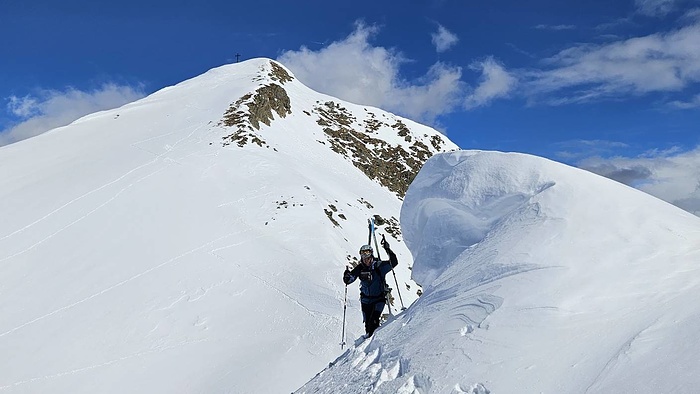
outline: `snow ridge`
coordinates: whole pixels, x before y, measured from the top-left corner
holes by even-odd
[[[299,389],[298,393],[406,392],[411,393],[560,392],[692,392],[700,383],[700,378],[689,370],[699,363],[699,331],[688,328],[700,317],[700,308],[685,301],[700,296],[700,269],[696,269],[700,250],[700,218],[636,190],[585,171],[528,155],[496,152],[464,151],[436,155],[428,161],[409,189],[402,208],[401,223],[405,239],[414,256],[413,278],[424,286],[424,293],[409,309],[378,330],[368,343],[363,342],[323,373]],[[401,368],[392,381],[381,380],[379,372],[399,362]],[[371,364],[347,364],[358,353],[371,359]],[[693,349],[681,349],[681,342]]]

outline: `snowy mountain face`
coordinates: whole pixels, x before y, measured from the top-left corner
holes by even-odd
[[[309,90],[282,66],[265,58],[224,66],[120,108],[95,114],[40,136],[0,148],[0,355],[0,391],[10,393],[165,393],[186,392],[278,393],[295,390],[340,354],[344,288],[341,278],[345,265],[355,262],[359,247],[367,241],[367,218],[376,216],[379,234],[385,234],[398,257],[397,282],[406,306],[416,300],[419,287],[410,279],[412,258],[405,245],[398,220],[403,197],[414,176],[430,155],[458,148],[435,130],[374,108],[355,105]],[[357,285],[348,287],[347,338],[354,339],[363,333]]]
[[[700,305],[700,218],[639,191],[588,172],[532,156],[491,152],[465,151],[433,155],[410,186],[401,211],[401,229],[414,258],[413,278],[424,286],[424,293],[409,309],[378,330],[371,339],[359,341],[303,387],[297,393],[681,393],[696,393],[700,385]]]

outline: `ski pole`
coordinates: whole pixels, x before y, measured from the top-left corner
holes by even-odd
[[[347,285],[345,285],[344,307],[343,318],[342,333],[341,350],[343,349],[345,344],[346,344],[345,337],[345,322],[346,318],[347,300]]]
[[[391,270],[394,277],[401,305],[402,308],[401,309],[402,311],[406,309],[406,307],[404,306],[400,292],[400,289],[398,283],[393,266],[392,266]],[[383,241],[383,242],[387,242],[385,240],[385,235],[382,235]],[[375,237],[375,244],[376,242],[376,235]]]

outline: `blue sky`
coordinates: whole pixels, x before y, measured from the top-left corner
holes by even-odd
[[[1,0],[0,13],[0,145],[34,135],[93,111],[121,105],[220,65],[254,57],[267,57],[280,60],[311,88],[354,102],[373,105],[437,127],[462,148],[526,152],[586,168],[638,187],[694,212],[700,209],[700,0],[645,0],[566,2],[550,0],[492,2],[475,0],[310,2],[268,1],[129,1],[103,3],[79,0],[35,1]]]

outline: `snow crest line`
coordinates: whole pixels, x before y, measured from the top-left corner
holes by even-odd
[[[92,295],[74,303],[60,308],[42,316],[36,318],[12,329],[0,334],[0,338],[12,333],[20,329],[44,319],[56,314],[74,307],[106,293],[129,282],[167,265],[181,258],[189,255],[212,245],[219,240],[226,238],[233,234],[228,234],[208,242],[198,247],[173,258],[147,270],[133,276]]]

